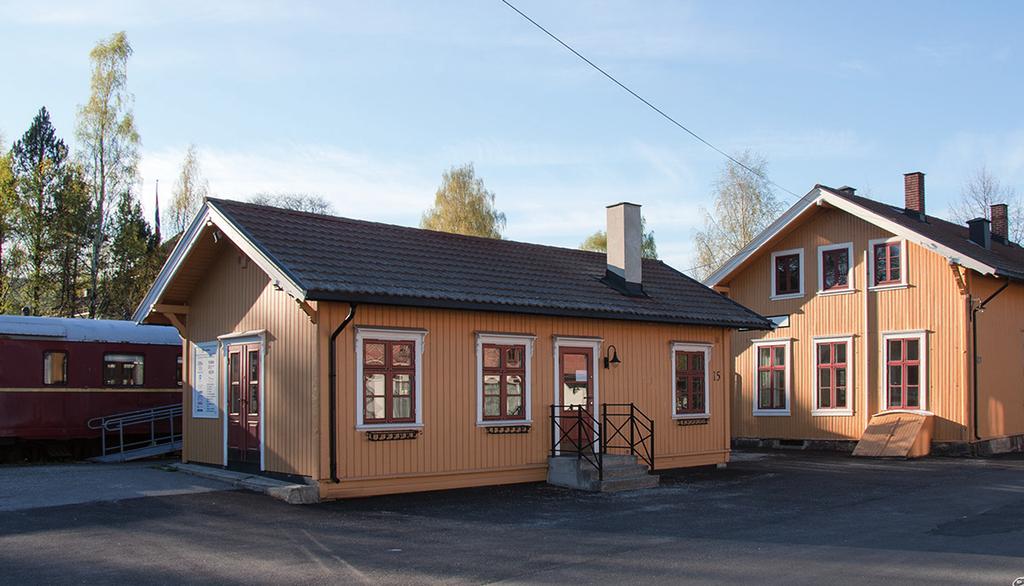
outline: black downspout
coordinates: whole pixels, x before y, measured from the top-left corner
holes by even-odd
[[[978,360],[977,337],[977,313],[985,308],[987,304],[1006,289],[1010,285],[1010,280],[1008,277],[1001,287],[994,292],[977,306],[972,309],[972,351],[973,399],[974,425],[974,437],[977,442],[981,440],[979,429],[978,380]]]
[[[349,303],[349,313],[332,334],[329,341],[329,440],[330,480],[334,483],[339,483],[337,460],[337,387],[336,383],[337,375],[336,339],[356,315],[356,303]]]

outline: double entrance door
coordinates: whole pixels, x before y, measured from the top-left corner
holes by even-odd
[[[227,395],[225,403],[227,407],[227,452],[229,465],[260,466],[261,385],[261,345],[257,343],[251,344],[233,344],[228,346],[227,357]]]

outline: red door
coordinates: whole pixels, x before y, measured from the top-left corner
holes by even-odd
[[[567,451],[576,451],[578,445],[587,446],[592,440],[595,413],[593,391],[593,351],[589,348],[564,347],[559,349],[559,368],[561,385],[559,401],[561,405],[560,427],[564,435],[561,442],[561,449]],[[585,410],[585,414],[580,414],[580,409]]]
[[[261,411],[260,398],[260,369],[261,365],[259,344],[239,344],[228,346],[228,379],[227,396],[228,458],[229,462],[260,465],[260,415]]]

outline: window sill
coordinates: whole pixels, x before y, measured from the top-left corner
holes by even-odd
[[[812,417],[827,417],[831,416],[838,417],[848,417],[854,415],[852,410],[848,409],[816,409],[811,412]]]
[[[773,301],[780,301],[785,300],[798,299],[804,297],[804,293],[799,293],[788,294],[778,295],[772,295],[768,298]]]
[[[365,432],[366,437],[370,442],[389,441],[399,441],[416,439],[421,432],[419,429],[406,429],[402,430],[369,430]]]
[[[710,417],[710,415],[707,411],[703,413],[692,413],[674,414],[672,417],[673,420],[702,419],[706,419]]]
[[[529,433],[533,427],[529,424],[504,424],[500,425],[495,425],[483,426],[487,433],[491,435],[500,435],[523,434]]]
[[[857,289],[840,289],[836,290],[819,290],[817,293],[818,296],[827,296],[844,295],[857,293]]]
[[[477,422],[477,427],[498,427],[531,426],[533,422],[530,420],[483,420]]]
[[[387,431],[420,430],[424,427],[422,423],[395,423],[391,424],[363,424],[355,426],[357,431]]]
[[[878,285],[870,287],[869,288],[870,291],[878,291],[897,290],[909,288],[909,285],[905,284],[892,284],[888,285]]]
[[[780,409],[778,410],[753,410],[753,416],[790,416],[791,414],[789,409],[784,410]]]

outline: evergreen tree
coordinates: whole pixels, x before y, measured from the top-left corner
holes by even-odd
[[[63,140],[58,138],[46,108],[41,108],[28,130],[12,147],[11,154],[17,200],[17,229],[27,255],[28,267],[27,281],[28,301],[32,314],[39,315],[46,314],[53,303],[54,287],[47,273],[57,244],[51,226],[56,216],[56,201],[65,184],[68,150]]]
[[[62,188],[58,191],[55,201],[55,217],[51,228],[54,234],[56,247],[51,275],[52,282],[57,288],[53,311],[55,315],[66,317],[81,315],[84,311],[85,268],[88,262],[88,249],[91,241],[92,213],[89,185],[85,178],[84,171],[80,166],[71,165],[64,176]]]
[[[106,317],[117,319],[129,319],[154,277],[154,255],[159,246],[151,229],[144,217],[140,203],[129,190],[120,195],[110,228],[109,261],[102,288],[103,292],[100,313]]]

